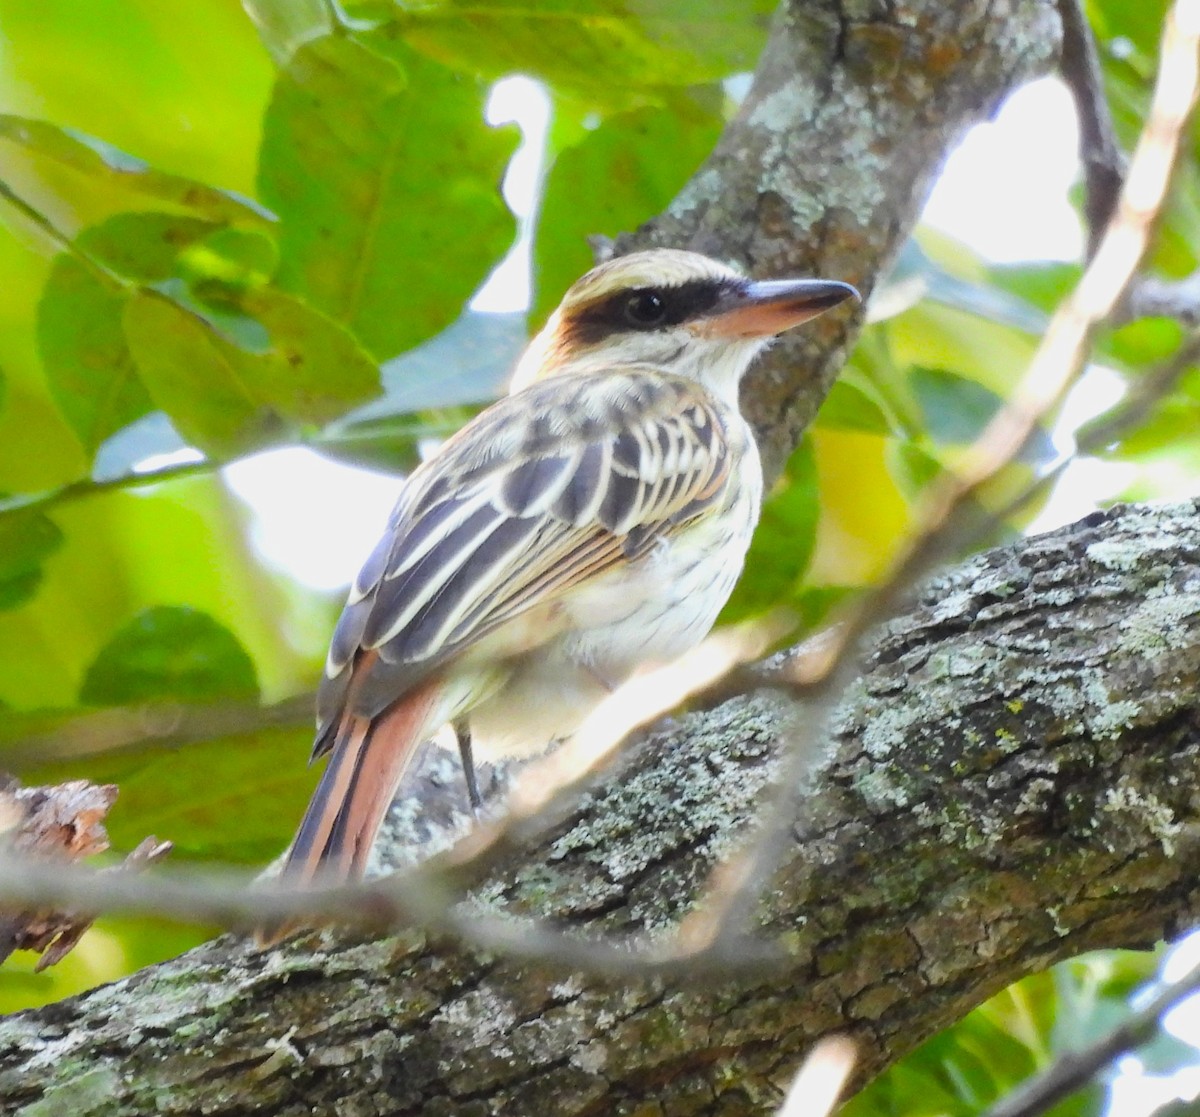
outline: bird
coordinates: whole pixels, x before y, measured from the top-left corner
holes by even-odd
[[[287,854],[282,877],[295,886],[359,879],[393,798],[419,746],[448,724],[455,729],[472,806],[480,805],[474,760],[535,754],[570,736],[593,706],[641,666],[674,659],[703,639],[735,586],[759,513],[764,482],[755,438],[739,407],[739,382],[756,357],[779,334],[859,295],[850,284],[824,279],[752,280],[731,265],[682,249],[656,249],[620,256],[599,264],[572,285],[517,364],[509,393],[482,411],[408,475],[381,540],[361,568],[335,628],[318,695],[314,758],[330,757]]]

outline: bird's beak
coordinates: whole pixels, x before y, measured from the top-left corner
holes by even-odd
[[[860,299],[858,291],[851,285],[834,280],[806,279],[802,280],[780,280],[752,282],[740,289],[723,296],[702,321],[701,328],[711,336],[730,338],[764,338],[776,335],[807,321],[851,298]]]

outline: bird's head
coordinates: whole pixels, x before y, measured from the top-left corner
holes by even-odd
[[[737,384],[753,359],[777,335],[859,294],[850,284],[818,279],[751,281],[729,266],[689,251],[658,249],[619,257],[595,267],[575,283],[525,353],[514,376],[511,391],[552,376],[596,371],[621,366],[650,366],[694,379],[718,394],[736,399]]]

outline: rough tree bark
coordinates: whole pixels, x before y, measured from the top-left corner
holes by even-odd
[[[532,970],[413,934],[379,943],[317,937],[262,956],[230,937],[77,999],[0,1022],[0,1113],[41,1114],[639,1114],[767,1114],[807,1044],[834,1028],[860,1037],[868,1076],[1018,976],[1089,947],[1146,944],[1193,916],[1198,899],[1188,873],[1198,809],[1192,786],[1198,728],[1191,702],[1200,669],[1200,510],[1191,509],[1123,512],[974,560],[926,592],[919,607],[892,625],[840,713],[832,754],[808,800],[808,818],[762,905],[761,932],[784,942],[788,960],[765,980],[599,980]],[[1052,61],[1060,29],[1052,0],[789,0],[779,11],[750,95],[715,153],[668,212],[617,247],[673,243],[745,261],[757,274],[819,274],[853,281],[869,292],[908,234],[933,176],[953,141],[1012,87]],[[785,694],[750,692],[656,732],[624,772],[592,795],[550,839],[499,871],[475,902],[609,934],[664,930],[685,911],[699,879],[739,839],[771,774],[775,748],[799,711]],[[834,316],[775,348],[746,388],[769,477],[776,474],[831,383],[856,326]]]
[[[716,149],[664,214],[617,244],[618,252],[653,245],[685,247],[741,261],[759,276],[819,275],[855,283],[866,296],[885,272],[909,234],[946,155],[967,127],[987,114],[1007,92],[1053,62],[1062,33],[1056,4],[1041,0],[788,0],[779,9],[749,94]],[[787,336],[749,375],[742,405],[756,428],[768,481],[776,476],[832,384],[859,323],[840,313]]]
[[[1089,948],[1148,945],[1194,918],[1200,899],[1194,873],[1200,806],[1194,775],[1200,747],[1200,503],[1169,509],[1122,509],[976,558],[925,588],[912,611],[890,624],[836,717],[831,753],[808,794],[807,817],[762,904],[761,934],[784,944],[786,959],[753,980],[590,979],[518,965],[415,934],[374,942],[315,935],[262,955],[231,936],[77,999],[0,1021],[0,1112],[8,1114],[419,1114],[424,1115],[768,1115],[802,1053],[820,1034],[845,1030],[859,1039],[868,1076],[1018,977]],[[740,696],[652,733],[625,771],[592,793],[559,829],[496,874],[473,900],[485,910],[541,916],[578,931],[618,935],[671,927],[714,862],[735,845],[771,777],[776,747],[798,712],[787,695],[765,691]]]

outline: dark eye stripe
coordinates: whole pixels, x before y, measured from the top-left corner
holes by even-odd
[[[721,297],[738,286],[738,280],[714,278],[693,280],[674,286],[625,289],[603,297],[574,311],[562,326],[573,343],[583,345],[593,344],[617,333],[637,332],[637,327],[631,324],[627,314],[629,299],[640,292],[656,295],[662,302],[663,312],[660,320],[651,329],[669,328],[700,316],[713,308]]]

